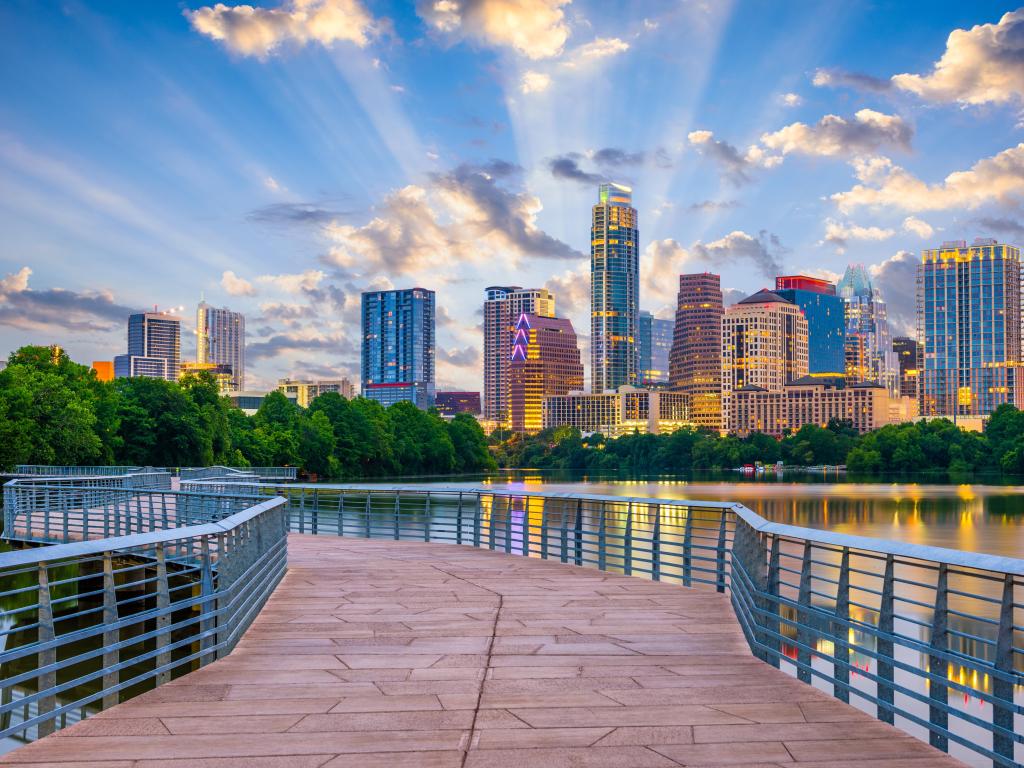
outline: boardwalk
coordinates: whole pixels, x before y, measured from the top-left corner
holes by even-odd
[[[647,768],[730,765],[817,768],[941,768],[961,765],[922,743],[750,657],[726,597],[717,594],[458,546],[292,535],[289,540],[290,571],[232,656],[4,757],[3,763],[75,767],[360,768]]]

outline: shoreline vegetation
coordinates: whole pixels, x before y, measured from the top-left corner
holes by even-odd
[[[303,410],[279,392],[270,392],[255,415],[249,416],[221,396],[210,374],[187,375],[179,383],[139,377],[100,383],[91,368],[72,362],[62,350],[28,345],[11,354],[0,376],[0,471],[18,464],[124,464],[144,466],[202,466],[220,464],[239,466],[298,466],[307,475],[340,480],[491,473],[501,468],[603,475],[684,475],[692,472],[728,470],[755,462],[793,466],[846,466],[850,480],[869,482],[925,476],[957,483],[976,475],[1024,476],[1024,412],[1004,404],[992,414],[983,433],[964,431],[945,419],[892,425],[858,436],[846,422],[834,421],[823,427],[808,424],[779,440],[759,432],[743,438],[685,429],[662,435],[632,434],[609,439],[599,434],[583,436],[574,427],[552,427],[533,436],[500,432],[487,437],[474,417],[463,413],[449,420],[404,402],[386,408],[366,398],[345,399],[335,393],[323,394]]]

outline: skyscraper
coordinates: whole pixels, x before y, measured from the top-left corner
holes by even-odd
[[[245,389],[245,319],[243,314],[224,308],[216,308],[202,301],[198,304],[196,328],[197,338],[197,363],[202,364],[228,365],[231,370],[230,391],[240,391]]]
[[[639,334],[638,339],[639,371],[640,383],[644,385],[666,384],[669,379],[669,359],[673,338],[674,321],[656,318],[649,311],[641,310],[638,317]]]
[[[724,307],[719,275],[708,273],[680,275],[677,306],[669,364],[669,381],[671,389],[688,395],[690,418],[698,427],[715,430],[721,430],[722,351],[722,322]]]
[[[1021,350],[1021,276],[1019,248],[980,237],[968,248],[966,241],[945,241],[940,248],[924,250],[919,268],[917,302],[918,334],[924,345],[924,367],[922,381],[922,414],[944,416],[985,416],[1004,403],[1023,405]]]
[[[639,356],[637,347],[639,303],[639,248],[637,211],[632,206],[631,188],[613,183],[600,184],[599,203],[592,208],[591,249],[591,369],[592,391],[598,393],[624,385],[638,383]]]
[[[524,289],[518,286],[493,286],[486,289],[484,307],[484,390],[483,417],[505,427],[509,419],[509,374],[515,326],[520,316],[525,313],[546,317],[553,317],[555,313],[555,297],[545,289]]]
[[[898,364],[892,349],[892,342],[885,303],[879,291],[874,287],[866,270],[862,265],[849,265],[837,286],[838,295],[845,301],[846,333],[846,377],[854,382],[879,382],[894,395],[898,390]]]
[[[362,292],[362,396],[377,400],[386,406],[401,401],[409,401],[424,409],[432,406],[435,389],[435,295],[433,291],[417,287],[403,290]]]
[[[763,290],[726,309],[722,326],[722,381],[724,428],[731,431],[735,428],[736,415],[731,396],[735,390],[752,387],[774,392],[782,391],[784,386],[808,374],[808,323],[801,309],[795,304],[768,290]]]
[[[915,339],[907,337],[894,337],[893,342],[893,349],[898,361],[900,386],[899,395],[903,397],[909,397],[917,401],[919,397],[919,386],[922,364],[922,348]]]
[[[514,431],[532,433],[539,431],[543,425],[543,405],[545,397],[565,394],[583,389],[583,369],[575,332],[570,320],[562,318],[545,317],[523,313],[517,321],[510,363],[510,425]]]
[[[127,334],[127,354],[116,356],[114,360],[115,378],[138,376],[178,381],[180,361],[180,318],[169,313],[153,311],[129,315]]]
[[[845,358],[844,353],[846,329],[844,300],[838,296],[836,286],[828,281],[806,276],[781,276],[776,278],[776,294],[794,303],[803,311],[808,323],[808,367],[811,374],[843,375],[845,370]]]

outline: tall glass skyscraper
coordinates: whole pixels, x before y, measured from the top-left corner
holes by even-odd
[[[917,301],[919,337],[924,345],[924,368],[921,380],[923,414],[943,416],[984,416],[1005,402],[1021,406],[1024,395],[1022,390],[1020,249],[981,237],[968,247],[966,241],[947,241],[939,248],[923,251],[919,267]]]
[[[362,351],[361,360],[362,396],[381,402],[385,406],[402,401],[410,401],[424,410],[433,404],[435,389],[435,292],[421,288],[401,290],[362,292]]]
[[[613,183],[600,184],[598,204],[592,208],[591,253],[591,387],[595,394],[625,385],[638,383],[639,371],[638,337],[639,333],[639,248],[637,211],[632,206],[632,190],[628,187]]]
[[[722,387],[722,324],[724,305],[719,275],[710,273],[680,274],[670,362],[669,378],[671,390],[686,393],[690,420],[699,427],[718,431],[722,425],[721,393]]]
[[[638,338],[639,372],[640,382],[645,385],[669,383],[669,360],[673,339],[674,321],[656,318],[649,311],[641,310],[638,317],[639,334]]]
[[[137,376],[177,381],[180,365],[180,333],[181,319],[174,315],[154,311],[129,315],[127,334],[127,354],[116,356],[114,360],[115,377],[132,377]]]
[[[810,374],[828,374],[843,376],[845,371],[845,342],[846,328],[844,300],[838,296],[836,286],[828,281],[806,276],[781,276],[776,278],[776,289],[774,293],[797,305],[803,311],[808,323],[809,342],[808,347],[808,366]]]
[[[887,317],[886,305],[879,291],[874,287],[866,270],[862,265],[849,265],[837,286],[838,295],[845,301],[846,333],[846,378],[852,382],[877,382],[886,387],[892,395],[898,395],[899,383],[898,363],[892,348],[892,340]]]
[[[215,308],[201,300],[197,310],[197,363],[203,364],[229,365],[231,372],[230,391],[244,391],[245,351],[245,319],[243,314],[224,308]]]

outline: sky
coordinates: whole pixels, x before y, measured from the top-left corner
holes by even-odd
[[[835,278],[851,263],[866,264],[887,301],[897,335],[914,327],[914,276],[922,248],[986,235],[1015,244],[1024,238],[1024,9],[988,2],[585,0],[276,0],[255,4],[182,2],[6,0],[0,7],[0,356],[26,344],[62,344],[77,361],[108,360],[126,349],[126,315],[144,308],[183,308],[183,359],[195,359],[195,307],[200,298],[247,314],[247,388],[270,388],[279,377],[358,379],[360,291],[419,286],[437,291],[437,389],[481,389],[483,288],[509,284],[552,289],[558,314],[572,319],[589,364],[589,225],[601,180],[631,184],[640,221],[641,307],[671,318],[679,273],[710,270],[721,274],[727,304],[774,283],[774,275],[801,273]]]

